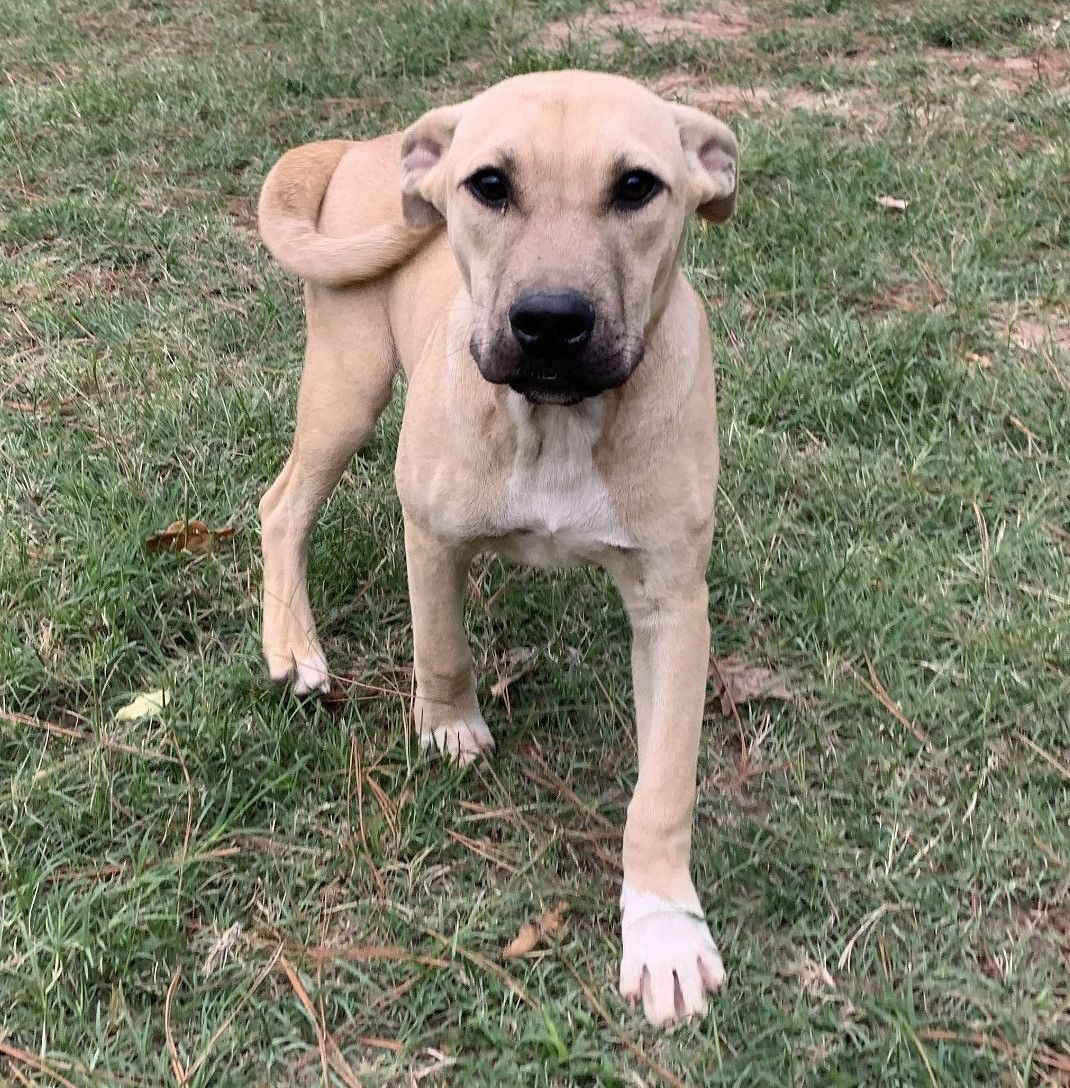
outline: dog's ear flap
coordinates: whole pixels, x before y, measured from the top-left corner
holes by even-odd
[[[404,132],[401,150],[401,184],[403,212],[407,224],[414,227],[429,226],[444,219],[445,192],[446,180],[443,162],[463,110],[463,104],[434,109],[425,114]]]
[[[737,181],[738,144],[732,131],[720,121],[698,109],[675,104],[670,107],[676,121],[691,183],[692,207],[701,218],[715,222],[723,222],[731,216],[735,204]]]

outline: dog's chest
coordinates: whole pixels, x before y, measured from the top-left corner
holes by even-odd
[[[631,545],[605,483],[594,464],[593,448],[602,431],[604,405],[595,399],[571,408],[548,407],[534,409],[519,397],[510,406],[518,422],[518,449],[506,488],[499,549],[516,559],[538,566],[555,566],[593,558],[610,548],[625,548]]]

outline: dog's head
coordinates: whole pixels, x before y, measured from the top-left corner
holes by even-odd
[[[642,358],[646,333],[663,308],[677,263],[685,219],[690,212],[719,222],[730,216],[735,202],[737,146],[730,129],[702,111],[666,102],[626,78],[582,72],[556,72],[521,76],[501,83],[467,102],[430,111],[405,131],[402,148],[402,194],[406,221],[421,226],[445,218],[451,246],[475,308],[471,353],[486,380],[509,385],[533,402],[569,404],[625,383]]]

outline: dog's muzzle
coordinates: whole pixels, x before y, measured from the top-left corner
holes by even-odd
[[[590,343],[596,320],[596,312],[590,301],[577,290],[533,291],[522,294],[512,304],[509,311],[510,328],[519,351],[517,371],[507,384],[534,403],[573,404],[587,395],[582,373],[582,360]]]
[[[478,352],[473,341],[473,352],[483,376],[489,381],[507,385],[533,403],[570,405],[620,385],[627,379],[639,359],[627,359],[619,349],[617,339],[598,327],[598,315],[592,301],[575,289],[527,291],[516,297],[508,312],[509,335],[504,335],[487,352]]]

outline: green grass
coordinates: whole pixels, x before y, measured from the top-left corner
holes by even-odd
[[[576,38],[554,53],[538,45],[538,26],[582,5],[478,2],[312,4],[275,0],[9,0],[0,19],[0,510],[0,1083],[174,1085],[165,1021],[193,1087],[323,1083],[315,1031],[275,953],[282,946],[322,1022],[365,1085],[405,1084],[444,1055],[452,1064],[418,1082],[466,1085],[721,1085],[1059,1085],[1070,1062],[1070,398],[1067,354],[1069,113],[1064,62],[998,82],[1015,56],[1059,57],[1068,35],[1055,4],[755,2],[747,35],[719,41]],[[405,732],[411,641],[391,458],[401,410],[397,403],[319,522],[310,590],[333,667],[363,684],[343,708],[300,704],[268,685],[258,656],[257,501],[286,454],[303,339],[299,293],[259,248],[250,213],[261,178],[283,149],[313,138],[379,133],[511,73],[580,62],[653,80],[670,68],[708,82],[824,93],[816,109],[747,109],[731,117],[744,149],[738,214],[725,229],[688,235],[686,267],[709,302],[720,388],[723,467],[720,524],[709,572],[715,648],[791,672],[802,693],[795,703],[741,708],[752,774],[738,783],[740,735],[711,702],[701,763],[694,869],[731,977],[708,1018],[661,1037],[616,998],[618,841],[633,772],[625,617],[600,573],[529,574],[489,561],[476,567],[470,629],[499,753],[492,765],[463,773],[419,758]],[[234,544],[206,557],[147,555],[143,538],[182,515],[237,527]],[[522,923],[559,898],[570,904],[567,931],[533,959],[501,963],[500,952]],[[121,726],[113,713],[141,690],[173,690],[162,718]],[[534,647],[536,664],[498,700],[488,692],[507,653]],[[913,728],[907,728],[875,697],[866,661]],[[1022,321],[1039,322],[1052,336],[1018,344]],[[910,200],[902,215],[878,207],[881,194]],[[397,948],[386,960],[360,957],[369,946]]]

